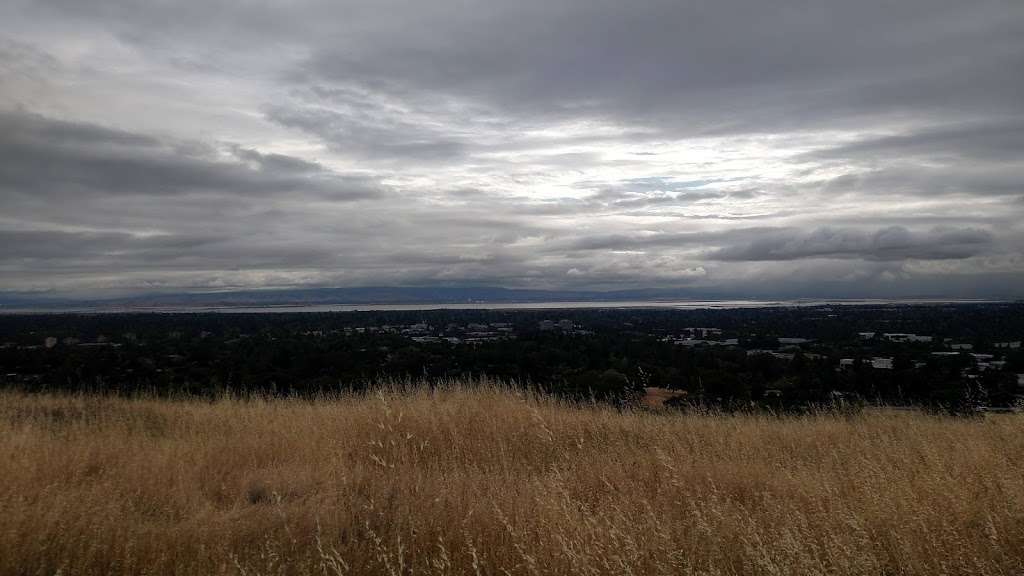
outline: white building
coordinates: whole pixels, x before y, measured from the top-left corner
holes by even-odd
[[[915,334],[905,333],[886,333],[882,336],[887,340],[894,342],[912,342],[929,343],[933,341],[933,336],[920,336]]]
[[[888,358],[876,357],[871,359],[872,368],[879,369],[886,369],[890,370],[893,369],[893,358]]]
[[[687,338],[688,339],[679,339],[675,340],[675,344],[690,347],[702,345],[713,346],[738,346],[738,339],[736,338],[721,340],[711,340]]]
[[[717,336],[721,334],[722,330],[718,328],[700,327],[689,327],[682,330],[687,333],[688,333],[695,338],[707,338],[713,336]]]

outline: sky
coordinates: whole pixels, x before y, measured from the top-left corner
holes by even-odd
[[[264,288],[383,286],[500,286],[516,288],[611,290],[653,288],[736,297],[1024,297],[1024,3],[1019,0],[774,0],[515,0],[324,0],[266,1],[6,0],[0,4],[0,293],[88,296]]]

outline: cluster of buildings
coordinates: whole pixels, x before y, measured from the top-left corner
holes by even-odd
[[[11,349],[15,348],[24,350],[45,349],[53,349],[59,346],[94,347],[119,347],[123,345],[122,342],[116,342],[105,336],[101,335],[94,339],[85,341],[77,337],[68,337],[60,338],[53,336],[48,336],[44,337],[41,344],[19,344],[12,342],[6,342],[0,345],[0,349]],[[123,337],[123,341],[135,341],[135,335],[127,332]]]
[[[879,349],[871,344],[930,344],[926,351],[915,348],[917,352],[912,360],[914,369],[926,366],[928,358],[959,357],[970,359],[963,371],[965,379],[978,378],[981,373],[988,371],[1004,371],[1009,363],[999,354],[1021,349],[1021,341],[998,342],[991,345],[994,353],[975,353],[973,344],[945,337],[940,343],[934,336],[906,333],[895,333],[861,332],[857,334],[863,343],[862,354],[838,358],[837,371],[851,370],[859,366],[879,370],[894,370],[896,362],[894,356],[878,355]],[[785,361],[791,361],[799,354],[809,360],[819,360],[834,356],[835,352],[825,349],[820,345],[810,349],[819,353],[808,351],[807,345],[816,343],[813,339],[798,337],[779,337],[775,348],[752,348],[745,351],[748,356],[766,355]],[[681,330],[677,336],[664,336],[663,340],[684,347],[739,347],[739,338],[722,338],[723,331],[717,328],[695,327]],[[1018,375],[1020,382],[1024,386],[1024,375]]]
[[[545,319],[538,322],[538,329],[542,332],[549,332],[556,331],[565,334],[584,335],[593,333],[592,331],[586,330],[569,319],[553,320]]]
[[[689,348],[706,346],[711,347],[739,347],[739,338],[722,338],[723,331],[719,328],[697,327],[688,327],[680,331],[678,335],[664,337],[662,341],[671,342],[677,345]],[[801,349],[801,345],[812,343],[812,339],[797,337],[781,337],[776,339],[779,349],[749,349],[745,351],[748,356],[761,355],[769,355],[786,360],[792,360]],[[820,355],[804,353],[804,357],[820,357]]]
[[[448,342],[453,344],[474,343],[514,338],[514,328],[511,323],[503,322],[493,322],[491,323],[469,323],[465,325],[450,323],[443,327],[438,327],[425,323],[418,323],[406,325],[389,325],[349,328],[344,329],[345,335],[362,334],[394,334],[408,337],[417,343],[431,343]]]
[[[892,370],[894,367],[894,358],[888,357],[876,357],[878,356],[861,359],[857,358],[841,358],[837,369],[841,371],[854,368],[859,360],[864,366],[869,366],[874,369],[887,370]]]
[[[944,338],[941,344],[943,350],[933,350],[927,354],[933,358],[957,358],[965,355],[971,362],[971,366],[964,369],[965,377],[976,378],[978,373],[988,371],[1001,371],[1007,366],[1006,360],[989,353],[975,353],[973,343],[958,342],[951,338]],[[858,334],[862,340],[869,341],[878,338],[886,342],[897,343],[923,343],[938,344],[934,337],[907,333],[884,333],[880,335],[874,332],[862,332]],[[838,369],[842,370],[852,368],[859,361],[876,369],[893,369],[893,357],[875,357],[862,358],[840,358]],[[1020,341],[993,343],[992,348],[1003,351],[1020,349]],[[914,363],[915,368],[920,368],[928,363],[919,357]]]
[[[686,347],[711,346],[739,346],[738,338],[721,339],[722,330],[718,328],[700,327],[688,327],[681,330],[677,336],[667,336],[662,340]]]

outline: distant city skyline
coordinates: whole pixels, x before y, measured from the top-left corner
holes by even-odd
[[[0,296],[44,294],[92,298],[160,293],[374,286],[488,286],[540,290],[667,290],[726,297],[1024,297],[1024,3],[1015,0],[864,2],[648,1],[460,1],[126,2],[122,0],[9,0],[0,7]]]

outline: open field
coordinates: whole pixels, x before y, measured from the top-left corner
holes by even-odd
[[[848,417],[826,415],[779,419],[767,416],[677,415],[570,406],[493,387],[400,393],[395,391],[314,401],[285,400],[203,401],[0,394],[0,574],[958,574],[1020,574],[1024,568],[1024,417],[1005,415],[963,421],[911,413],[873,413]]]

